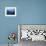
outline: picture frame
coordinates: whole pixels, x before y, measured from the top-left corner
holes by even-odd
[[[16,16],[16,7],[5,7],[5,16]]]

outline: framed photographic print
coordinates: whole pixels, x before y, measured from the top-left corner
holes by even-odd
[[[16,7],[5,7],[5,16],[16,16]]]

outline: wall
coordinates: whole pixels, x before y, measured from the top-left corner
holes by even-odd
[[[19,2],[19,8],[20,6],[19,10],[19,14],[21,18],[20,22],[21,20],[21,24],[24,24],[22,23],[27,24],[46,24],[46,19],[45,21],[46,17],[46,0],[25,0],[21,1],[23,0],[19,1],[21,0],[17,1]]]
[[[46,0],[0,0],[0,45],[1,43],[4,44],[8,43],[8,41],[7,37],[9,33],[9,32],[13,31],[11,32],[17,32],[17,24],[46,24]],[[4,11],[6,6],[16,6],[17,10],[17,16],[15,17],[5,17]],[[17,39],[16,42],[17,44]]]
[[[0,0],[0,44],[7,44],[9,42],[8,38],[8,34],[11,32],[16,32],[16,36],[17,34],[17,28],[18,18],[19,20],[18,16],[14,17],[6,17],[5,14],[5,7],[9,7],[9,6],[13,7],[11,6],[15,7],[16,5],[16,1],[14,0]],[[18,43],[17,38],[15,42],[17,43],[17,41]]]

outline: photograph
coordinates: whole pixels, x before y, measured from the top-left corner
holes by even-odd
[[[5,16],[16,16],[16,7],[5,7]]]

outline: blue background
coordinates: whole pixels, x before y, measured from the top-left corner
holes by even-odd
[[[8,43],[8,39],[7,38],[9,33],[12,32],[16,32],[16,35],[18,31],[17,28],[17,24],[46,24],[46,0],[0,0],[0,44],[7,44]],[[16,15],[18,16],[14,17],[6,17],[5,14],[5,7],[11,7],[9,6],[16,7],[16,12],[17,14]],[[17,37],[16,42],[17,43],[18,43],[17,39],[18,39]]]

